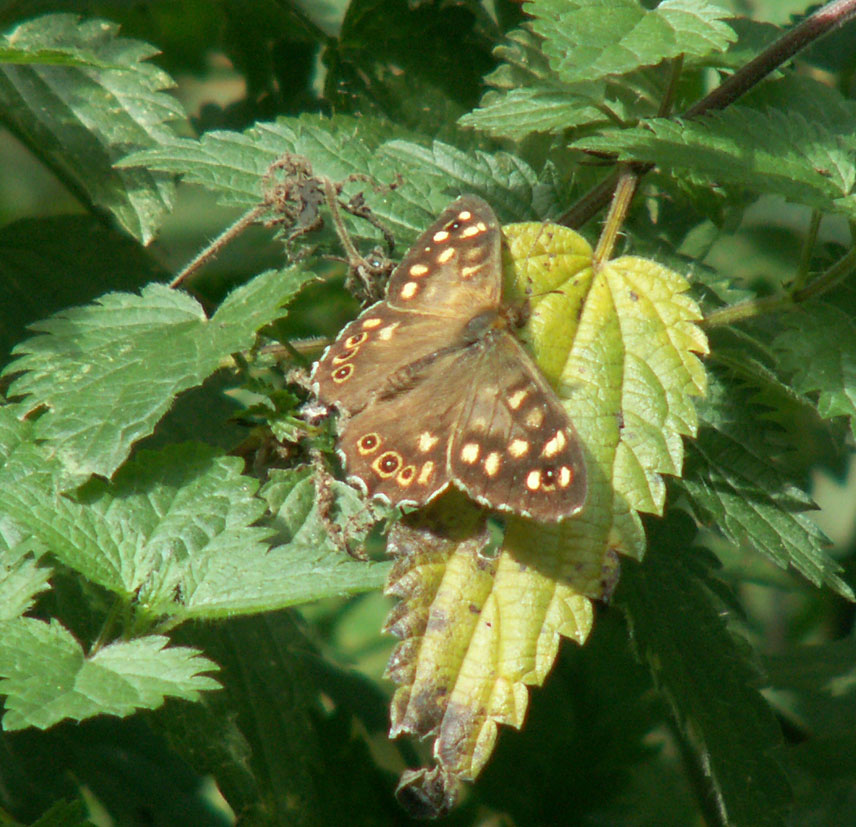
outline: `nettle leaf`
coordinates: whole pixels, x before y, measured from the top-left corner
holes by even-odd
[[[184,616],[214,618],[276,609],[329,597],[358,593],[380,587],[389,569],[389,563],[370,563],[355,560],[333,542],[327,533],[330,522],[338,525],[345,540],[357,544],[370,525],[364,504],[354,489],[342,483],[332,483],[327,522],[318,515],[322,507],[308,471],[273,472],[262,493],[271,512],[270,524],[276,535],[273,546],[254,546],[232,551],[227,543],[185,574],[182,589],[185,595]],[[362,516],[362,531],[356,529]]]
[[[793,375],[793,382],[799,392],[817,396],[817,410],[825,419],[843,415],[849,418],[851,430],[856,435],[856,325],[851,314],[840,308],[826,303],[814,303],[804,306],[797,312],[782,317],[783,332],[772,343],[779,355],[782,368]]]
[[[423,228],[448,204],[449,194],[470,193],[479,195],[489,202],[499,216],[510,216],[520,218],[535,217],[534,206],[538,184],[537,174],[523,159],[506,152],[487,153],[480,151],[464,152],[449,144],[435,140],[430,147],[404,140],[392,140],[383,145],[382,151],[395,168],[409,170],[409,174],[422,178],[430,186],[432,197],[439,199],[436,209],[426,202],[425,196],[412,191],[401,192],[415,208],[421,204],[421,210],[429,209],[430,214],[420,218],[418,226]]]
[[[389,661],[386,676],[398,683],[391,709],[391,738],[406,733],[435,737],[433,755],[444,774],[469,781],[477,775],[493,750],[499,723],[522,727],[528,703],[527,685],[540,684],[551,667],[562,635],[583,644],[593,623],[593,604],[574,587],[521,562],[506,539],[506,549],[495,559],[483,554],[490,541],[488,529],[480,525],[478,513],[466,503],[445,497],[412,522],[395,525],[387,547],[397,559],[388,580],[387,593],[401,599],[386,622],[385,630],[402,639]],[[542,541],[540,526],[532,543]],[[546,554],[556,554],[555,541]]]
[[[686,293],[689,284],[677,274],[647,260],[624,256],[592,269],[592,249],[579,235],[563,227],[532,223],[504,227],[510,256],[506,262],[506,298],[529,298],[531,316],[521,334],[546,378],[556,387],[585,446],[589,491],[582,515],[552,526],[509,517],[499,544],[462,496],[443,497],[422,515],[408,518],[389,539],[396,558],[387,590],[403,599],[391,615],[387,628],[402,639],[390,661],[389,674],[399,685],[393,702],[392,733],[433,734],[437,770],[403,780],[404,787],[439,784],[453,797],[449,779],[473,779],[490,755],[500,722],[520,726],[527,706],[527,685],[540,684],[552,665],[562,635],[584,642],[592,623],[591,597],[600,597],[615,587],[619,552],[641,558],[646,545],[638,511],[661,513],[664,502],[663,474],[680,474],[682,462],[682,436],[695,434],[696,416],[692,398],[705,392],[705,374],[697,354],[706,352],[706,339],[696,325],[701,313]],[[501,546],[493,558],[486,550]]]
[[[15,405],[0,406],[0,621],[11,620],[21,615],[30,608],[35,596],[49,587],[50,567],[40,564],[45,548],[26,524],[15,519],[14,509],[7,508],[4,499],[7,494],[14,498],[19,490],[26,486],[26,478],[31,469],[40,469],[43,479],[48,478],[40,449],[31,445],[32,429],[30,422],[20,422]]]
[[[163,216],[171,207],[175,190],[169,176],[147,170],[116,170],[112,164],[133,149],[157,145],[174,137],[168,122],[185,119],[184,111],[176,98],[162,92],[173,85],[171,78],[152,64],[145,62],[159,50],[141,42],[118,37],[118,26],[101,20],[83,20],[72,14],[52,14],[22,23],[0,40],[0,47],[12,52],[12,61],[0,65],[0,102],[5,124],[77,194],[100,209],[110,210],[126,230],[145,243],[151,241]]]
[[[327,118],[315,115],[303,115],[298,117],[282,117],[273,122],[259,123],[244,132],[214,131],[203,134],[199,139],[174,139],[171,143],[131,154],[120,163],[120,168],[141,166],[180,174],[186,182],[199,184],[218,194],[223,204],[247,207],[258,205],[262,195],[261,181],[272,163],[288,153],[310,158],[314,172],[338,181],[356,172],[369,176],[381,184],[388,184],[386,166],[375,158],[376,148],[386,137],[397,132],[396,127],[377,119],[346,116]],[[367,186],[363,181],[358,188],[364,190]]]
[[[68,504],[56,507],[53,517],[55,534],[51,544],[55,555],[91,580],[130,600],[133,596],[149,613],[168,613],[180,604],[191,605],[196,589],[204,582],[209,569],[220,565],[223,557],[244,555],[266,550],[265,541],[272,531],[252,525],[264,515],[264,503],[254,496],[258,482],[241,474],[243,464],[239,458],[218,456],[214,450],[200,445],[169,446],[160,452],[141,452],[118,472],[113,482],[95,479],[81,489],[74,500],[63,498]]]
[[[125,166],[145,165],[149,168],[180,173],[185,181],[200,184],[219,194],[222,203],[247,207],[258,205],[262,195],[260,181],[274,161],[289,153],[311,158],[313,172],[339,182],[354,174],[362,177],[345,185],[344,192],[351,194],[362,192],[376,217],[405,244],[411,242],[454,196],[467,192],[478,193],[491,202],[500,215],[510,218],[535,217],[532,206],[539,183],[537,175],[523,160],[506,153],[466,153],[437,140],[429,147],[413,142],[406,131],[380,120],[337,115],[332,118],[305,115],[256,125],[242,134],[230,132],[208,132],[198,140],[182,139],[152,150],[135,153],[121,163]],[[356,239],[378,240],[378,231],[366,222],[344,215],[349,230]],[[394,198],[374,191],[366,176],[377,185],[386,185],[402,177]]]
[[[43,407],[48,408],[35,424],[35,437],[49,442],[65,469],[69,485],[79,483],[93,473],[109,477],[126,458],[135,442],[149,435],[179,393],[200,383],[229,360],[232,353],[252,346],[258,329],[286,314],[281,308],[313,274],[294,268],[284,271],[268,271],[232,292],[209,321],[198,302],[186,294],[157,284],[147,286],[139,296],[125,293],[109,293],[92,305],[66,310],[32,326],[39,334],[15,348],[18,358],[5,369],[6,374],[24,372],[10,385],[9,396],[26,396],[26,412]]]
[[[23,614],[30,609],[36,596],[49,588],[49,580],[53,571],[48,567],[39,565],[42,550],[29,540],[10,545],[3,529],[11,528],[14,535],[18,533],[16,527],[0,525],[0,621],[11,620]]]
[[[330,540],[318,515],[317,495],[306,471],[276,474],[265,490],[265,501],[255,495],[259,482],[242,474],[242,461],[201,445],[171,445],[159,452],[142,451],[116,473],[114,480],[93,479],[72,497],[56,493],[57,464],[45,446],[32,443],[32,423],[18,421],[15,408],[9,405],[0,415],[0,443],[6,463],[0,467],[0,508],[12,537],[31,535],[65,565],[136,606],[150,621],[163,616],[179,622],[192,618],[212,618],[269,610],[332,596],[356,593],[381,586],[389,565],[356,562]],[[18,569],[11,569],[16,600],[23,610],[47,578],[24,554],[28,547],[20,544]],[[365,511],[355,491],[336,483],[330,502],[330,519],[352,530],[352,542],[362,536],[351,527]],[[258,525],[268,506],[273,515],[268,525]]]
[[[324,58],[327,70],[324,82],[325,94],[334,111],[355,107],[364,114],[382,110],[391,121],[408,122],[425,132],[443,129],[455,115],[469,107],[478,94],[481,78],[491,66],[490,47],[498,33],[495,22],[481,3],[427,4],[403,4],[398,0],[354,0],[347,4],[338,41],[328,43]]]
[[[725,383],[712,374],[709,398],[698,407],[703,426],[698,438],[689,448],[686,472],[679,484],[687,493],[700,521],[712,524],[734,543],[750,545],[782,568],[792,566],[815,585],[827,585],[849,599],[854,599],[853,592],[839,575],[841,568],[824,549],[829,540],[806,513],[816,507],[808,495],[789,479],[783,466],[775,460],[778,451],[773,448],[769,433],[779,429],[754,402],[747,391]]]
[[[485,94],[478,107],[458,120],[460,125],[477,129],[499,137],[521,140],[532,133],[560,134],[569,129],[617,124],[629,119],[639,117],[640,109],[650,98],[651,106],[642,110],[642,114],[653,114],[664,90],[660,89],[653,95],[642,94],[639,89],[603,80],[589,82],[567,83],[552,70],[543,52],[543,39],[524,26],[507,34],[506,40],[494,50],[495,57],[504,61],[497,69],[485,78],[485,83],[495,88]]]
[[[190,579],[200,580],[209,558],[242,554],[256,546],[265,550],[264,540],[272,531],[251,526],[264,514],[264,503],[253,496],[258,482],[240,474],[242,463],[236,458],[218,456],[213,449],[197,445],[170,446],[160,452],[141,452],[117,474],[113,483],[97,478],[78,491],[75,498],[58,494],[55,484],[58,466],[44,445],[22,442],[0,469],[0,508],[20,531],[28,531],[67,566],[127,600],[135,597],[152,614],[178,612],[177,596],[191,596]],[[14,408],[3,409],[3,421],[10,433],[16,425],[23,431],[30,423],[15,423]]]
[[[202,673],[217,670],[216,664],[200,655],[197,650],[185,647],[168,647],[167,637],[153,635],[129,641],[119,641],[87,654],[70,632],[55,621],[47,623],[29,617],[0,622],[0,692],[6,695],[3,728],[8,731],[34,726],[45,729],[67,718],[78,720],[100,714],[126,716],[141,708],[153,709],[161,705],[167,695],[196,701],[201,691],[219,689],[219,683]]]
[[[200,184],[218,195],[221,203],[253,208],[262,200],[263,178],[273,163],[288,153],[311,159],[313,174],[326,176],[334,181],[342,181],[351,175],[361,176],[360,180],[346,185],[345,193],[365,192],[367,202],[393,232],[401,228],[401,217],[390,207],[401,201],[376,194],[365,176],[377,186],[390,185],[401,170],[394,168],[379,150],[382,143],[392,137],[409,134],[399,127],[371,117],[359,118],[340,115],[330,119],[311,114],[298,117],[283,117],[272,123],[259,123],[243,133],[217,131],[204,134],[200,139],[179,139],[155,149],[134,153],[122,161],[121,166],[139,166],[181,174],[184,181]],[[357,238],[379,239],[378,231],[369,224],[344,215],[349,230]],[[416,229],[406,222],[405,229],[415,237]],[[415,193],[411,197],[416,204],[418,199]]]
[[[789,73],[781,77],[759,85],[749,92],[741,101],[754,110],[772,110],[798,114],[810,123],[819,123],[832,132],[852,142],[853,131],[856,126],[856,102],[844,95],[842,91],[825,83],[821,79],[805,74]]]
[[[495,89],[486,93],[479,106],[459,119],[459,125],[473,128],[498,136],[519,140],[534,132],[560,133],[567,127],[594,120],[601,120],[604,114],[595,107],[595,100],[573,91],[560,82],[550,67],[542,48],[542,40],[524,25],[506,34],[505,40],[494,49],[494,56],[503,63],[485,78],[484,82]],[[603,84],[597,84],[600,99],[604,93]]]
[[[358,825],[378,824],[403,825],[407,822],[390,795],[387,771],[377,766],[368,753],[368,735],[381,737],[385,719],[385,700],[376,686],[349,669],[333,666],[317,649],[299,618],[285,611],[218,624],[195,624],[178,634],[199,645],[220,664],[223,690],[206,696],[204,704],[168,704],[152,718],[199,773],[212,776],[229,805],[248,824],[287,824],[314,827],[344,823]]]
[[[757,668],[747,660],[745,642],[735,639],[726,626],[720,601],[714,598],[723,585],[709,572],[713,555],[690,545],[696,533],[689,519],[678,514],[651,530],[651,549],[643,565],[627,565],[615,601],[626,614],[640,661],[647,663],[658,686],[672,706],[675,719],[687,742],[699,752],[698,771],[709,783],[709,791],[723,824],[748,825],[781,825],[791,798],[788,780],[777,756],[783,740],[777,722],[765,699],[755,687],[760,683]]]
[[[851,636],[827,643],[793,646],[780,653],[766,656],[764,662],[770,686],[804,695],[805,707],[810,708],[810,696],[827,695],[831,701],[836,700],[851,703],[856,675],[856,642]],[[825,721],[815,719],[805,723],[813,730],[826,730],[825,734],[831,735],[837,733],[837,726],[832,718]],[[856,711],[851,705],[851,715]]]
[[[537,85],[540,81],[556,81],[556,77],[543,50],[543,38],[533,33],[527,23],[506,33],[504,40],[495,47],[493,54],[501,62],[496,69],[484,78],[485,84],[499,90],[509,91],[518,88]]]
[[[576,148],[617,154],[619,160],[650,161],[665,169],[689,170],[697,180],[732,185],[770,194],[778,194],[790,200],[828,212],[840,213],[852,219],[856,216],[856,198],[851,194],[856,178],[853,135],[856,122],[849,118],[834,128],[819,122],[809,121],[797,113],[772,110],[761,112],[733,105],[727,111],[712,113],[699,120],[655,119],[636,127],[583,138],[573,143]]]
[[[485,95],[478,108],[462,117],[458,122],[463,126],[472,127],[496,136],[508,137],[513,140],[520,140],[533,133],[561,134],[564,130],[587,124],[607,124],[611,122],[603,109],[596,106],[590,96],[554,89],[544,85],[514,89],[504,94],[492,92]]]
[[[68,802],[64,800],[58,800],[35,821],[30,827],[90,827],[91,822],[87,816],[87,809],[83,801],[79,800]]]
[[[601,0],[533,0],[526,9],[533,16],[532,29],[544,38],[544,51],[557,75],[567,83],[595,80],[606,76],[622,74],[680,56],[703,57],[713,52],[725,51],[736,36],[731,28],[722,21],[728,14],[727,10],[702,0],[666,0],[650,11],[636,0],[611,0],[607,13]]]

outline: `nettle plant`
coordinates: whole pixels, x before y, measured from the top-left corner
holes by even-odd
[[[854,823],[853,541],[831,543],[812,517],[811,472],[822,465],[843,477],[853,444],[856,380],[852,226],[856,218],[856,106],[850,99],[856,1],[832,3],[808,16],[764,22],[744,16],[747,3],[551,0],[406,4],[397,0],[333,4],[318,13],[279,2],[235,8],[227,1],[207,6],[152,3],[146,19],[115,3],[115,22],[63,14],[1,21],[0,116],[16,147],[50,169],[78,203],[77,214],[18,218],[0,230],[4,402],[0,412],[0,688],[3,697],[0,806],[18,820],[78,825],[86,812],[121,823],[408,823],[408,812],[468,825],[504,815],[512,823]],[[177,180],[201,186],[242,217],[176,276],[165,271],[169,248],[152,241],[164,225],[175,242],[201,243],[193,204],[172,216]],[[169,88],[203,67],[206,49],[219,50],[245,78],[247,94],[189,117]],[[311,365],[360,307],[385,293],[389,301],[352,323],[310,378]],[[401,305],[440,307],[467,330],[410,317]],[[521,477],[502,476],[534,446],[540,453]],[[467,413],[444,414],[443,394],[454,394]],[[853,498],[841,491],[831,507],[849,516]],[[410,466],[404,437],[426,455]]]

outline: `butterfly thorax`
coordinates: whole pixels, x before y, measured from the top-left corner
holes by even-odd
[[[487,308],[470,318],[463,328],[461,340],[464,346],[472,345],[490,335],[492,330],[505,330],[508,326],[508,321],[503,313],[499,312],[496,308]]]

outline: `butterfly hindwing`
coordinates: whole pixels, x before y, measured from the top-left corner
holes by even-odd
[[[411,384],[374,397],[371,403],[360,413],[347,419],[341,429],[339,445],[350,478],[358,482],[368,495],[380,497],[393,504],[423,505],[446,488],[451,480],[447,461],[449,439],[461,414],[467,392],[466,384],[470,375],[469,365],[477,356],[476,352],[447,352],[430,362],[425,372],[416,374]]]
[[[579,440],[563,406],[516,339],[508,331],[497,331],[486,345],[477,368],[479,376],[492,377],[488,381],[471,385],[449,448],[450,475],[468,495],[487,506],[544,521],[553,521],[570,516],[582,509],[586,494],[585,464]]]

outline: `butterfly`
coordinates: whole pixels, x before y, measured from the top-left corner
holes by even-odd
[[[502,303],[502,230],[492,208],[480,198],[467,194],[451,204],[419,238],[390,276],[385,299],[367,308],[343,329],[312,369],[312,384],[318,400],[341,411],[338,446],[349,480],[366,494],[394,505],[424,506],[453,484],[477,502],[489,508],[552,523],[575,514],[583,507],[587,489],[585,464],[580,440],[560,400],[512,332],[520,317]]]

